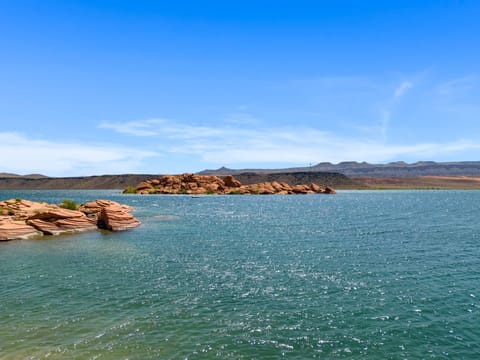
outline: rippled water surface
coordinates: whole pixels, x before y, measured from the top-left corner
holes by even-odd
[[[50,238],[0,243],[0,359],[270,359],[349,358],[353,359],[480,358],[480,191],[378,191],[340,192],[336,195],[276,196],[150,196],[122,195],[115,191],[0,191],[1,199],[18,197],[57,203],[67,198],[80,202],[99,198],[107,198],[132,205],[143,225],[135,230],[121,233],[96,232]]]

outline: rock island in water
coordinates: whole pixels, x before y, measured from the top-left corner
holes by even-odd
[[[130,187],[124,190],[124,193],[151,194],[190,194],[194,195],[207,194],[306,194],[335,194],[335,190],[328,186],[323,188],[318,185],[313,183],[309,185],[289,185],[288,183],[275,181],[244,185],[232,176],[228,175],[223,177],[191,174],[186,173],[181,175],[168,175],[155,179],[144,181],[139,184],[135,187]]]
[[[97,200],[83,204],[78,207],[72,202],[70,208],[65,208],[66,203],[59,205],[50,204],[43,202],[37,202],[21,199],[11,199],[0,202],[0,241],[28,238],[45,235],[57,235],[65,233],[89,231],[99,229],[104,229],[112,231],[119,231],[131,229],[142,224],[130,213],[133,209],[129,206],[108,200]]]

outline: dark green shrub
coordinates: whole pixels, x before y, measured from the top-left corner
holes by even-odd
[[[244,194],[242,190],[233,190],[228,193],[230,195],[242,195]]]
[[[72,210],[76,210],[78,209],[78,205],[72,200],[68,199],[65,199],[59,206],[62,208]]]
[[[135,194],[136,192],[136,188],[132,186],[128,186],[123,192],[125,194]]]

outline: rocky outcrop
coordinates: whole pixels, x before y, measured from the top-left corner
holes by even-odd
[[[66,232],[80,232],[93,230],[97,228],[96,222],[94,220],[90,219],[83,213],[79,211],[59,208],[38,213],[28,218],[27,223],[43,233],[47,235],[57,235]]]
[[[120,231],[130,229],[142,224],[131,214],[132,208],[109,200],[97,200],[83,204],[76,210],[65,209],[57,205],[48,204],[43,202],[36,202],[20,199],[11,199],[0,202],[0,240],[22,239],[36,236],[49,235],[57,235],[68,232],[75,232],[90,231],[99,228],[114,231]]]
[[[232,176],[228,175],[224,177],[190,174],[183,174],[181,175],[170,175],[159,178],[141,182],[135,189],[135,192],[139,194],[189,194],[193,195],[204,194],[262,194],[266,195],[273,194],[335,194],[335,189],[328,187],[324,189],[317,184],[305,185],[297,185],[291,186],[284,182],[265,182],[261,183],[244,185]],[[130,188],[123,192],[131,192]]]
[[[129,213],[133,211],[133,208],[127,205],[117,203],[117,202],[109,200],[105,200],[99,199],[101,200],[97,200],[85,203],[79,206],[78,210],[85,214],[91,218],[96,218],[103,208],[112,206],[116,207],[120,207],[122,211]]]
[[[25,239],[41,235],[41,233],[33,227],[20,220],[15,220],[9,216],[2,216],[0,219],[0,241],[15,239]]]
[[[100,228],[109,230],[114,231],[121,231],[130,229],[139,226],[141,223],[128,212],[123,209],[121,205],[117,205],[113,205],[107,206],[102,208],[99,214],[97,223]]]
[[[327,194],[336,194],[336,191],[331,187],[328,186],[326,187],[324,192]]]
[[[46,212],[57,209],[59,209],[59,205],[54,205],[48,204],[44,202],[35,202],[18,198],[16,199],[5,200],[0,202],[0,215],[6,215],[13,216],[18,220],[25,220],[31,216],[39,213]]]
[[[232,176],[230,175],[228,175],[223,178],[224,185],[231,188],[236,188],[241,187],[242,184]]]

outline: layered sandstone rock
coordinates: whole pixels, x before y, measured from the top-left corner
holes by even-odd
[[[59,209],[53,209],[36,214],[31,216],[27,219],[27,223],[47,235],[57,235],[63,232],[80,232],[93,230],[97,228],[96,222],[90,219],[81,211],[58,208]]]
[[[88,231],[100,228],[115,231],[127,230],[140,225],[140,222],[131,213],[132,207],[108,200],[97,200],[80,205],[79,210],[71,210],[62,208],[58,205],[54,205],[41,202],[36,202],[20,199],[12,199],[0,202],[0,240],[6,240],[19,239],[42,235],[56,235],[67,232],[73,232]]]
[[[128,212],[123,209],[121,205],[113,205],[107,206],[102,208],[98,216],[98,221],[97,223],[100,229],[101,228],[113,231],[121,231],[130,229],[139,226],[140,222]]]
[[[41,235],[42,233],[33,227],[20,220],[15,220],[9,216],[2,216],[0,219],[0,241],[10,240],[15,239],[24,239]]]
[[[56,205],[53,205],[42,202],[35,202],[18,198],[14,199],[5,200],[0,202],[0,215],[15,215],[15,219],[26,219],[33,215],[43,212],[54,210],[60,208]]]
[[[117,203],[117,202],[109,200],[105,200],[99,199],[101,200],[97,200],[85,203],[79,206],[78,210],[82,212],[91,218],[97,218],[103,208],[110,206],[120,206],[123,211],[128,212],[132,212],[133,208],[127,205]]]
[[[334,189],[327,187],[325,190],[316,184],[291,186],[287,183],[273,182],[267,182],[255,184],[243,185],[236,179],[232,176],[228,175],[222,178],[215,176],[204,176],[192,174],[183,174],[181,175],[170,175],[155,179],[144,181],[135,188],[135,192],[141,194],[189,194],[193,195],[204,194],[298,194],[335,194]]]

